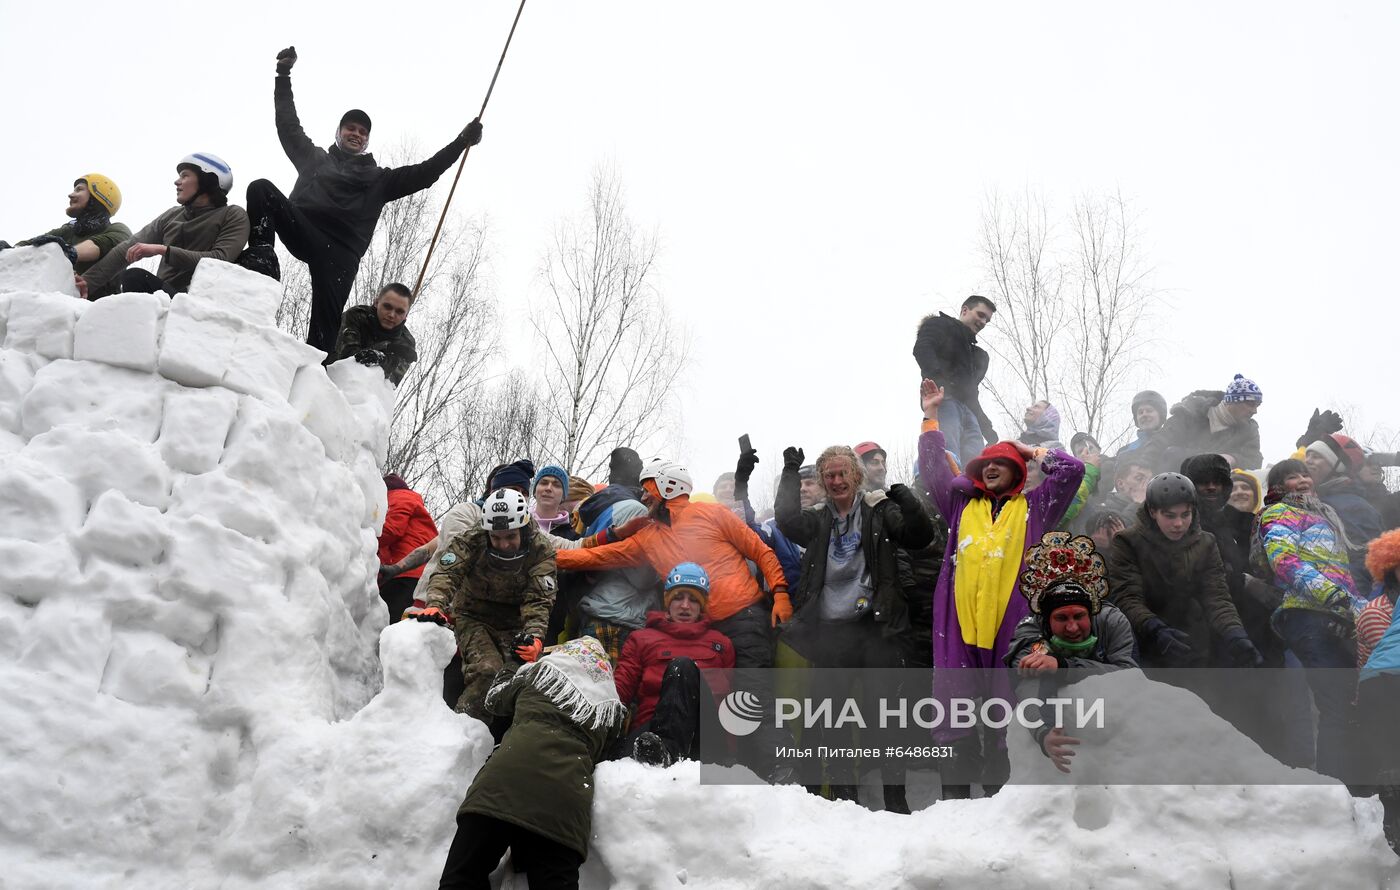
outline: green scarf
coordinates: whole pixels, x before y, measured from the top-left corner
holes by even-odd
[[[1080,655],[1094,647],[1098,641],[1096,635],[1091,635],[1082,641],[1078,642],[1069,642],[1057,636],[1052,636],[1050,643],[1051,647],[1059,653],[1065,655]]]

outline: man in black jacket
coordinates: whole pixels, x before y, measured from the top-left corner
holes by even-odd
[[[956,319],[941,312],[924,318],[919,325],[913,352],[923,377],[939,384],[946,392],[937,417],[940,430],[944,433],[946,451],[960,463],[978,455],[988,443],[997,441],[998,437],[981,406],[978,389],[988,369],[989,356],[977,343],[976,337],[990,321],[997,307],[984,296],[972,295],[965,300]]]
[[[396,387],[416,360],[416,341],[404,322],[414,299],[412,293],[404,284],[394,282],[385,286],[371,306],[354,306],[345,312],[334,349],[326,360],[326,364],[352,357],[362,364],[380,367],[389,381]]]
[[[344,113],[334,143],[328,150],[317,147],[301,128],[288,75],[297,58],[294,47],[278,53],[274,95],[276,125],[280,142],[299,173],[290,197],[285,196],[270,181],[262,179],[250,183],[247,195],[252,234],[240,264],[277,278],[281,276],[272,247],[275,236],[280,234],[288,251],[308,265],[312,283],[312,307],[307,343],[328,353],[332,351],[346,301],[384,205],[432,186],[468,146],[479,143],[482,133],[480,121],[471,121],[458,137],[425,162],[398,168],[380,168],[366,150],[371,126],[369,115],[355,108]]]

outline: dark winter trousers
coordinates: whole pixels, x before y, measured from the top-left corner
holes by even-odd
[[[312,286],[312,303],[307,343],[329,354],[333,352],[344,309],[358,271],[360,255],[327,237],[268,180],[258,179],[249,184],[247,192],[247,213],[253,227],[248,246],[273,243],[274,235],[280,236],[289,253],[308,265]]]
[[[584,858],[578,851],[511,823],[474,813],[460,813],[457,818],[458,825],[439,884],[439,890],[489,890],[489,876],[497,867],[506,851],[510,850],[515,872],[525,872],[530,890],[577,890],[579,870]]]
[[[699,731],[701,707],[708,707],[712,712],[716,706],[709,686],[705,683],[695,662],[688,657],[680,657],[671,661],[664,672],[657,702],[651,719],[647,724],[637,727],[629,737],[629,743],[644,731],[658,735],[673,758],[699,760]],[[627,752],[631,753],[630,743]]]
[[[846,622],[822,622],[818,624],[810,646],[812,667],[825,669],[898,669],[906,664],[907,648],[902,639],[886,637],[868,612],[862,619]],[[879,762],[887,811],[909,813],[904,791],[905,771],[896,758]],[[828,761],[826,772],[833,798],[856,800],[856,779],[854,763],[846,761]],[[814,728],[814,744],[832,747],[859,747],[853,730],[848,727],[825,729],[819,725]],[[856,695],[854,685],[849,694]],[[809,787],[815,793],[820,789]]]
[[[771,626],[771,613],[765,602],[760,601],[720,621],[712,622],[711,627],[729,638],[735,650],[736,686],[757,696],[765,712],[773,698],[769,670],[774,664],[774,644]],[[740,740],[740,760],[762,778],[775,774],[775,749],[791,740],[783,733],[778,733],[765,723],[760,730]]]
[[[1354,753],[1356,715],[1354,705],[1357,683],[1355,635],[1348,624],[1326,613],[1302,609],[1287,609],[1276,619],[1280,634],[1303,665],[1318,715],[1316,751],[1316,771],[1335,778],[1342,778]]]
[[[379,592],[388,609],[389,623],[395,623],[401,619],[404,611],[412,606],[418,578],[398,576],[387,581],[380,586]]]

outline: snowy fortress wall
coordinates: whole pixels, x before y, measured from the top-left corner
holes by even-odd
[[[385,694],[376,650],[388,617],[375,588],[376,540],[387,506],[381,473],[394,392],[379,370],[345,362],[324,370],[320,353],[271,325],[281,289],[271,280],[225,263],[201,262],[187,295],[119,294],[94,303],[75,298],[71,267],[55,246],[0,252],[0,726],[0,856],[12,886],[389,886],[402,879],[423,884],[439,864],[468,770],[468,722],[440,704],[440,670],[453,649],[450,634],[438,628],[398,627],[384,637]],[[395,774],[396,766],[419,755],[432,757],[454,780],[425,790]],[[371,868],[381,828],[393,853],[434,859],[422,874],[398,861]],[[353,847],[358,871],[338,874]]]

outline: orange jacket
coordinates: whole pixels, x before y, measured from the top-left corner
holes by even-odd
[[[579,571],[592,571],[648,564],[663,578],[678,564],[688,561],[699,563],[710,576],[710,590],[706,612],[708,620],[720,621],[761,600],[764,595],[749,570],[746,559],[751,559],[758,565],[771,590],[787,587],[780,563],[770,548],[734,514],[719,504],[690,502],[686,495],[667,501],[671,522],[670,526],[659,523],[646,527],[626,540],[594,548],[559,550],[556,554],[558,568]]]
[[[392,489],[387,492],[388,507],[382,531],[378,540],[378,554],[381,565],[387,565],[397,562],[418,547],[432,540],[438,533],[437,526],[419,494],[410,489]],[[397,576],[404,578],[418,578],[424,570],[422,566]]]

